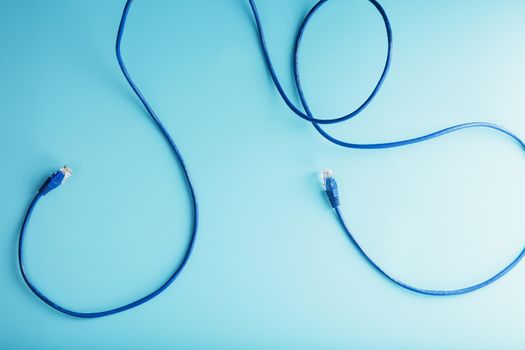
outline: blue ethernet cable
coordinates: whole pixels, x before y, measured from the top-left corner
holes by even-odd
[[[358,108],[344,116],[340,117],[319,118],[314,116],[307,102],[302,86],[298,65],[300,48],[304,32],[312,16],[329,0],[320,0],[309,11],[300,25],[296,35],[293,52],[293,71],[295,87],[302,105],[304,112],[292,103],[283,88],[273,66],[267,46],[259,14],[254,0],[249,0],[255,23],[258,37],[264,60],[273,82],[284,102],[298,117],[311,122],[317,132],[329,141],[340,146],[353,149],[382,149],[399,147],[434,139],[450,133],[470,128],[488,128],[504,134],[512,139],[525,151],[525,143],[518,136],[498,125],[485,122],[473,122],[456,125],[421,136],[393,142],[381,143],[360,144],[342,141],[332,136],[321,127],[322,124],[336,124],[351,119],[363,111],[376,96],[382,85],[390,68],[392,48],[392,31],[390,22],[384,8],[375,0],[368,0],[380,14],[385,26],[387,38],[387,53],[383,69],[379,79],[369,96]],[[480,289],[494,282],[503,276],[519,263],[525,254],[525,248],[507,265],[497,273],[483,281],[474,285],[463,288],[451,290],[433,290],[414,287],[390,275],[371,259],[353,236],[347,225],[339,208],[340,202],[337,183],[330,169],[322,170],[323,188],[329,201],[344,232],[363,258],[379,273],[388,280],[401,287],[416,293],[434,296],[444,296],[464,294]]]
[[[103,311],[93,312],[78,312],[63,307],[46,297],[29,279],[25,271],[23,256],[24,238],[33,210],[40,199],[65,182],[72,174],[72,170],[65,166],[51,175],[43,184],[29,205],[20,231],[18,247],[18,258],[20,271],[24,281],[35,295],[47,304],[58,311],[71,316],[83,318],[94,318],[106,316],[125,311],[145,303],[161,293],[176,279],[188,261],[195,243],[198,220],[198,207],[194,188],[185,163],[174,141],[132,79],[123,61],[121,54],[121,42],[128,13],[133,0],[127,0],[122,15],[116,39],[116,54],[119,65],[125,78],[170,147],[183,175],[190,197],[192,212],[192,226],[189,240],[184,255],[172,274],[162,285],[142,298],[119,307]],[[264,59],[274,83],[281,96],[289,108],[300,117],[311,122],[317,131],[328,140],[343,147],[361,149],[377,149],[399,147],[432,139],[453,132],[468,128],[480,127],[493,129],[514,139],[525,150],[525,143],[515,135],[498,125],[482,122],[465,123],[447,128],[422,136],[400,141],[386,143],[364,144],[358,144],[346,142],[336,139],[321,128],[319,124],[336,124],[352,118],[364,110],[376,95],[381,87],[390,67],[392,38],[391,26],[385,11],[376,0],[368,0],[379,11],[385,24],[388,41],[388,51],[383,71],[379,80],[369,97],[355,110],[343,117],[331,118],[315,118],[312,113],[306,101],[300,81],[300,76],[298,68],[298,53],[304,31],[311,17],[328,0],[321,0],[312,8],[303,21],[296,36],[294,51],[294,81],[303,107],[304,113],[292,103],[284,91],[274,70],[266,45],[258,12],[254,0],[249,0],[255,18],[259,40],[262,48]],[[492,277],[478,284],[460,289],[447,291],[431,290],[416,288],[396,279],[388,274],[369,258],[353,237],[346,224],[339,209],[339,196],[336,182],[330,171],[324,171],[323,176],[323,183],[326,194],[330,203],[335,210],[338,219],[348,237],[363,256],[375,269],[385,277],[400,286],[418,293],[432,295],[450,295],[467,293],[483,287],[500,278],[515,266],[525,254],[525,249],[508,265]]]
[[[367,263],[381,275],[398,286],[416,293],[434,296],[446,296],[464,294],[472,292],[482,288],[494,282],[502,277],[515,267],[522,259],[525,255],[525,246],[513,260],[495,274],[481,282],[467,287],[450,290],[436,290],[419,288],[408,284],[394,277],[382,268],[368,255],[355,238],[348,227],[339,208],[340,202],[337,183],[330,168],[321,170],[323,189],[330,204],[334,210],[339,224],[350,241]]]
[[[24,262],[24,238],[33,210],[40,199],[47,194],[67,181],[72,174],[71,169],[65,166],[48,177],[31,202],[28,208],[21,227],[18,244],[18,258],[19,268],[24,281],[33,293],[45,303],[56,310],[67,315],[82,318],[96,318],[116,314],[136,307],[152,299],[168,288],[181,272],[188,261],[195,243],[198,223],[198,204],[193,184],[186,166],[181,154],[174,141],[141,92],[130,76],[121,55],[121,43],[128,13],[133,0],[127,0],[122,15],[116,39],[116,54],[118,63],[126,80],[143,105],[154,124],[158,129],[170,148],[183,175],[190,199],[192,223],[189,240],[181,259],[170,276],[157,288],[143,297],[125,305],[107,310],[94,312],[82,312],[74,311],[59,305],[43,294],[30,280],[26,272]]]

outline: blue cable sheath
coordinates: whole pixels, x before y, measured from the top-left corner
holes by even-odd
[[[198,204],[194,188],[187,168],[181,154],[174,141],[137,86],[133,81],[126,67],[121,54],[121,42],[125,26],[128,13],[133,0],[127,0],[122,15],[116,39],[116,54],[119,65],[127,81],[143,105],[156,126],[168,144],[182,172],[190,197],[192,216],[192,226],[189,240],[186,247],[184,254],[176,268],[166,281],[159,287],[145,296],[122,306],[103,311],[95,312],[79,312],[68,309],[59,305],[48,298],[35,286],[31,282],[26,274],[23,259],[23,248],[24,239],[29,220],[36,204],[42,198],[43,193],[39,191],[32,201],[27,211],[20,231],[18,247],[18,259],[20,271],[25,282],[34,294],[47,304],[58,311],[71,316],[82,318],[94,318],[106,316],[122,312],[138,306],[154,298],[171,285],[183,269],[188,261],[194,246],[196,238],[198,222]]]
[[[300,117],[311,122],[318,132],[328,140],[343,147],[361,149],[378,149],[398,147],[429,140],[446,134],[464,129],[478,127],[494,129],[514,139],[525,151],[525,143],[518,137],[509,131],[497,125],[484,122],[476,122],[460,124],[418,137],[399,141],[384,143],[358,144],[341,141],[333,137],[321,128],[319,124],[336,124],[347,120],[355,116],[364,110],[377,94],[382,85],[390,67],[391,58],[392,34],[390,23],[384,10],[376,0],[368,0],[379,11],[385,24],[388,42],[388,49],[384,67],[379,80],[369,96],[359,107],[352,112],[342,117],[330,118],[315,118],[308,105],[301,85],[298,67],[298,53],[305,28],[312,16],[327,0],[321,0],[312,8],[303,21],[296,36],[294,51],[294,63],[293,67],[295,84],[305,113],[298,109],[287,96],[274,70],[265,41],[259,15],[254,0],[249,0],[255,18],[259,40],[263,51],[263,55],[273,81],[277,89],[287,106]],[[127,0],[122,16],[118,31],[116,42],[116,53],[118,62],[123,74],[130,86],[141,102],[156,126],[169,145],[182,172],[189,192],[192,209],[192,226],[190,238],[183,257],[171,276],[158,288],[140,299],[116,308],[98,312],[78,312],[62,307],[48,298],[31,283],[26,274],[23,259],[23,244],[26,230],[33,211],[37,203],[44,194],[39,191],[32,201],[25,215],[19,236],[18,257],[20,270],[24,280],[33,293],[48,305],[61,312],[68,315],[83,318],[93,318],[106,316],[121,312],[138,306],[150,300],[162,292],[175,280],[186,264],[190,256],[195,243],[198,221],[198,206],[194,188],[185,163],[174,141],[137,86],[133,81],[123,61],[121,54],[121,42],[128,13],[133,0]],[[337,217],[345,232],[363,257],[381,274],[394,283],[404,288],[418,293],[432,295],[450,295],[467,293],[481,288],[497,280],[513,268],[525,256],[525,249],[507,266],[489,279],[469,287],[447,291],[416,288],[396,279],[388,274],[369,257],[359,245],[350,232],[337,206],[336,209]]]
[[[380,11],[387,29],[388,43],[388,52],[386,61],[380,78],[369,97],[354,111],[342,117],[328,118],[315,118],[311,113],[307,112],[306,114],[299,110],[291,101],[288,97],[281,84],[274,69],[268,50],[259,14],[254,0],[249,0],[252,11],[255,19],[259,40],[263,53],[264,59],[273,81],[279,93],[288,107],[300,117],[308,121],[320,124],[335,124],[349,119],[355,116],[365,109],[379,91],[388,72],[390,64],[392,35],[391,28],[386,14],[379,4],[372,0],[371,1]],[[297,38],[296,49],[300,43],[300,39],[305,28],[312,15],[328,0],[321,0],[312,8],[300,27]],[[300,85],[297,85],[298,89],[300,89]]]
[[[494,282],[502,277],[515,267],[522,259],[525,255],[525,248],[523,248],[515,258],[511,262],[498,272],[491,277],[479,283],[464,288],[449,290],[439,290],[425,289],[412,286],[395,278],[386,272],[371,259],[366,253],[356,240],[348,228],[342,215],[338,207],[334,208],[339,222],[344,231],[351,242],[361,255],[374,269],[387,279],[401,287],[416,293],[434,296],[446,296],[464,294],[472,292],[482,288]]]
[[[354,117],[365,109],[377,94],[383,83],[390,68],[392,51],[392,31],[390,22],[385,11],[379,3],[375,0],[368,0],[379,12],[384,23],[387,36],[387,53],[384,66],[380,77],[371,93],[368,97],[357,109],[343,117],[333,118],[315,118],[308,104],[301,84],[301,80],[298,65],[300,48],[304,32],[308,24],[312,17],[328,0],[322,0],[318,1],[305,17],[298,30],[295,41],[293,53],[293,71],[295,86],[304,109],[305,113],[299,110],[291,101],[284,90],[276,73],[271,60],[267,46],[259,13],[254,0],[249,0],[254,17],[258,36],[264,59],[272,80],[281,96],[286,104],[295,114],[304,119],[311,122],[318,132],[328,140],[342,147],[358,149],[381,149],[399,147],[421,142],[436,138],[452,132],[470,128],[487,128],[495,130],[511,137],[525,149],[525,144],[520,138],[504,128],[495,124],[484,122],[473,122],[461,124],[442,129],[422,136],[398,141],[382,143],[359,144],[346,142],[336,139],[321,128],[319,124],[336,124]]]
[[[304,32],[312,16],[329,0],[321,0],[317,2],[304,18],[297,32],[293,52],[293,73],[295,86],[305,113],[299,110],[291,101],[286,94],[275,72],[266,43],[259,14],[254,0],[249,0],[254,17],[258,36],[264,59],[271,77],[279,93],[288,107],[300,117],[313,123],[314,128],[325,138],[336,145],[353,149],[382,149],[400,147],[433,139],[454,132],[470,128],[488,128],[504,134],[518,143],[525,152],[525,143],[518,136],[498,125],[485,122],[470,122],[452,126],[421,136],[392,142],[361,144],[347,142],[337,139],[326,132],[319,124],[336,124],[352,118],[364,110],[377,94],[383,83],[390,67],[392,48],[392,32],[389,19],[381,5],[375,0],[367,0],[379,11],[385,26],[387,37],[387,55],[382,73],[377,83],[369,96],[357,109],[343,117],[335,118],[315,118],[307,102],[301,83],[301,78],[298,67],[299,57],[299,52]],[[525,256],[525,248],[506,266],[493,276],[480,283],[464,288],[452,290],[434,290],[418,288],[405,283],[389,275],[368,256],[358,243],[348,228],[339,209],[338,204],[334,208],[339,222],[350,240],[366,261],[378,272],[392,282],[401,287],[414,292],[427,295],[438,296],[456,295],[472,292],[493,283],[511,270]]]

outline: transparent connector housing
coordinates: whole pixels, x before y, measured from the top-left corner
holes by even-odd
[[[326,190],[326,180],[333,177],[333,171],[330,169],[326,168],[321,170],[321,177],[323,189]]]
[[[71,168],[70,168],[66,165],[65,165],[59,170],[64,176],[64,180],[63,178],[62,183],[64,183],[72,176],[73,172]]]

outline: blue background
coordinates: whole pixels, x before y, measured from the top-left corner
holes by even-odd
[[[178,143],[194,180],[200,202],[201,222],[194,254],[178,280],[163,294],[137,309],[103,319],[81,320],[61,315],[40,302],[21,281],[16,263],[16,241],[24,210],[44,177],[66,162],[76,173],[67,185],[51,194],[38,206],[28,231],[26,255],[29,275],[41,289],[66,306],[87,312],[121,305],[155,288],[172,270],[181,255],[189,233],[189,204],[182,179],[168,148],[123,79],[114,56],[114,40],[124,1],[5,1],[0,1],[0,156],[2,193],[0,197],[0,344],[2,348],[77,349],[111,348],[392,349],[464,349],[525,348],[524,263],[494,285],[469,295],[444,298],[421,297],[390,284],[368,267],[347,240],[321,194],[317,170],[331,166],[339,181],[343,211],[362,246],[388,271],[408,282],[426,288],[457,288],[483,279],[508,262],[525,244],[523,205],[525,164],[522,151],[512,141],[489,130],[471,130],[422,144],[394,150],[360,151],[339,148],[318,137],[311,126],[293,115],[279,97],[264,66],[247,0],[137,1],[131,9],[122,49],[128,68]],[[390,75],[374,103],[356,119],[329,130],[341,138],[358,142],[380,142],[415,136],[457,123],[476,120],[496,122],[525,137],[525,45],[525,1],[383,1],[394,30],[394,55]],[[380,17],[366,1],[333,0],[320,11],[307,30],[301,59],[306,94],[316,115],[341,115],[360,104],[379,76],[387,45]],[[313,0],[257,1],[276,68],[292,96],[290,57],[294,32]]]

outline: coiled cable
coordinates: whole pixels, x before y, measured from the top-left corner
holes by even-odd
[[[390,67],[392,50],[392,31],[390,22],[384,8],[375,0],[368,0],[380,14],[386,30],[387,42],[387,53],[384,66],[379,79],[371,93],[360,106],[350,113],[341,117],[322,118],[314,117],[306,99],[301,83],[301,78],[298,67],[300,47],[305,29],[313,16],[328,0],[319,0],[306,15],[297,32],[293,52],[293,71],[295,87],[300,99],[304,112],[294,105],[288,97],[281,84],[273,66],[266,42],[259,14],[254,0],[249,0],[255,21],[258,37],[264,60],[274,84],[285,103],[297,116],[311,122],[315,129],[326,139],[335,144],[343,147],[355,149],[384,149],[405,146],[433,139],[454,132],[470,128],[488,128],[504,134],[514,140],[525,152],[525,143],[518,136],[498,125],[485,122],[472,122],[452,126],[421,136],[403,140],[384,143],[376,143],[360,144],[348,142],[337,139],[321,128],[321,124],[337,124],[353,118],[364,110],[377,94],[383,83]],[[414,287],[395,278],[386,272],[369,257],[353,236],[346,223],[339,208],[340,203],[337,184],[331,170],[325,169],[323,173],[323,188],[342,228],[352,243],[363,257],[376,271],[395,284],[410,291],[426,295],[441,296],[463,294],[477,290],[492,283],[510,271],[525,256],[525,248],[506,266],[488,279],[468,287],[452,290],[433,290]]]

